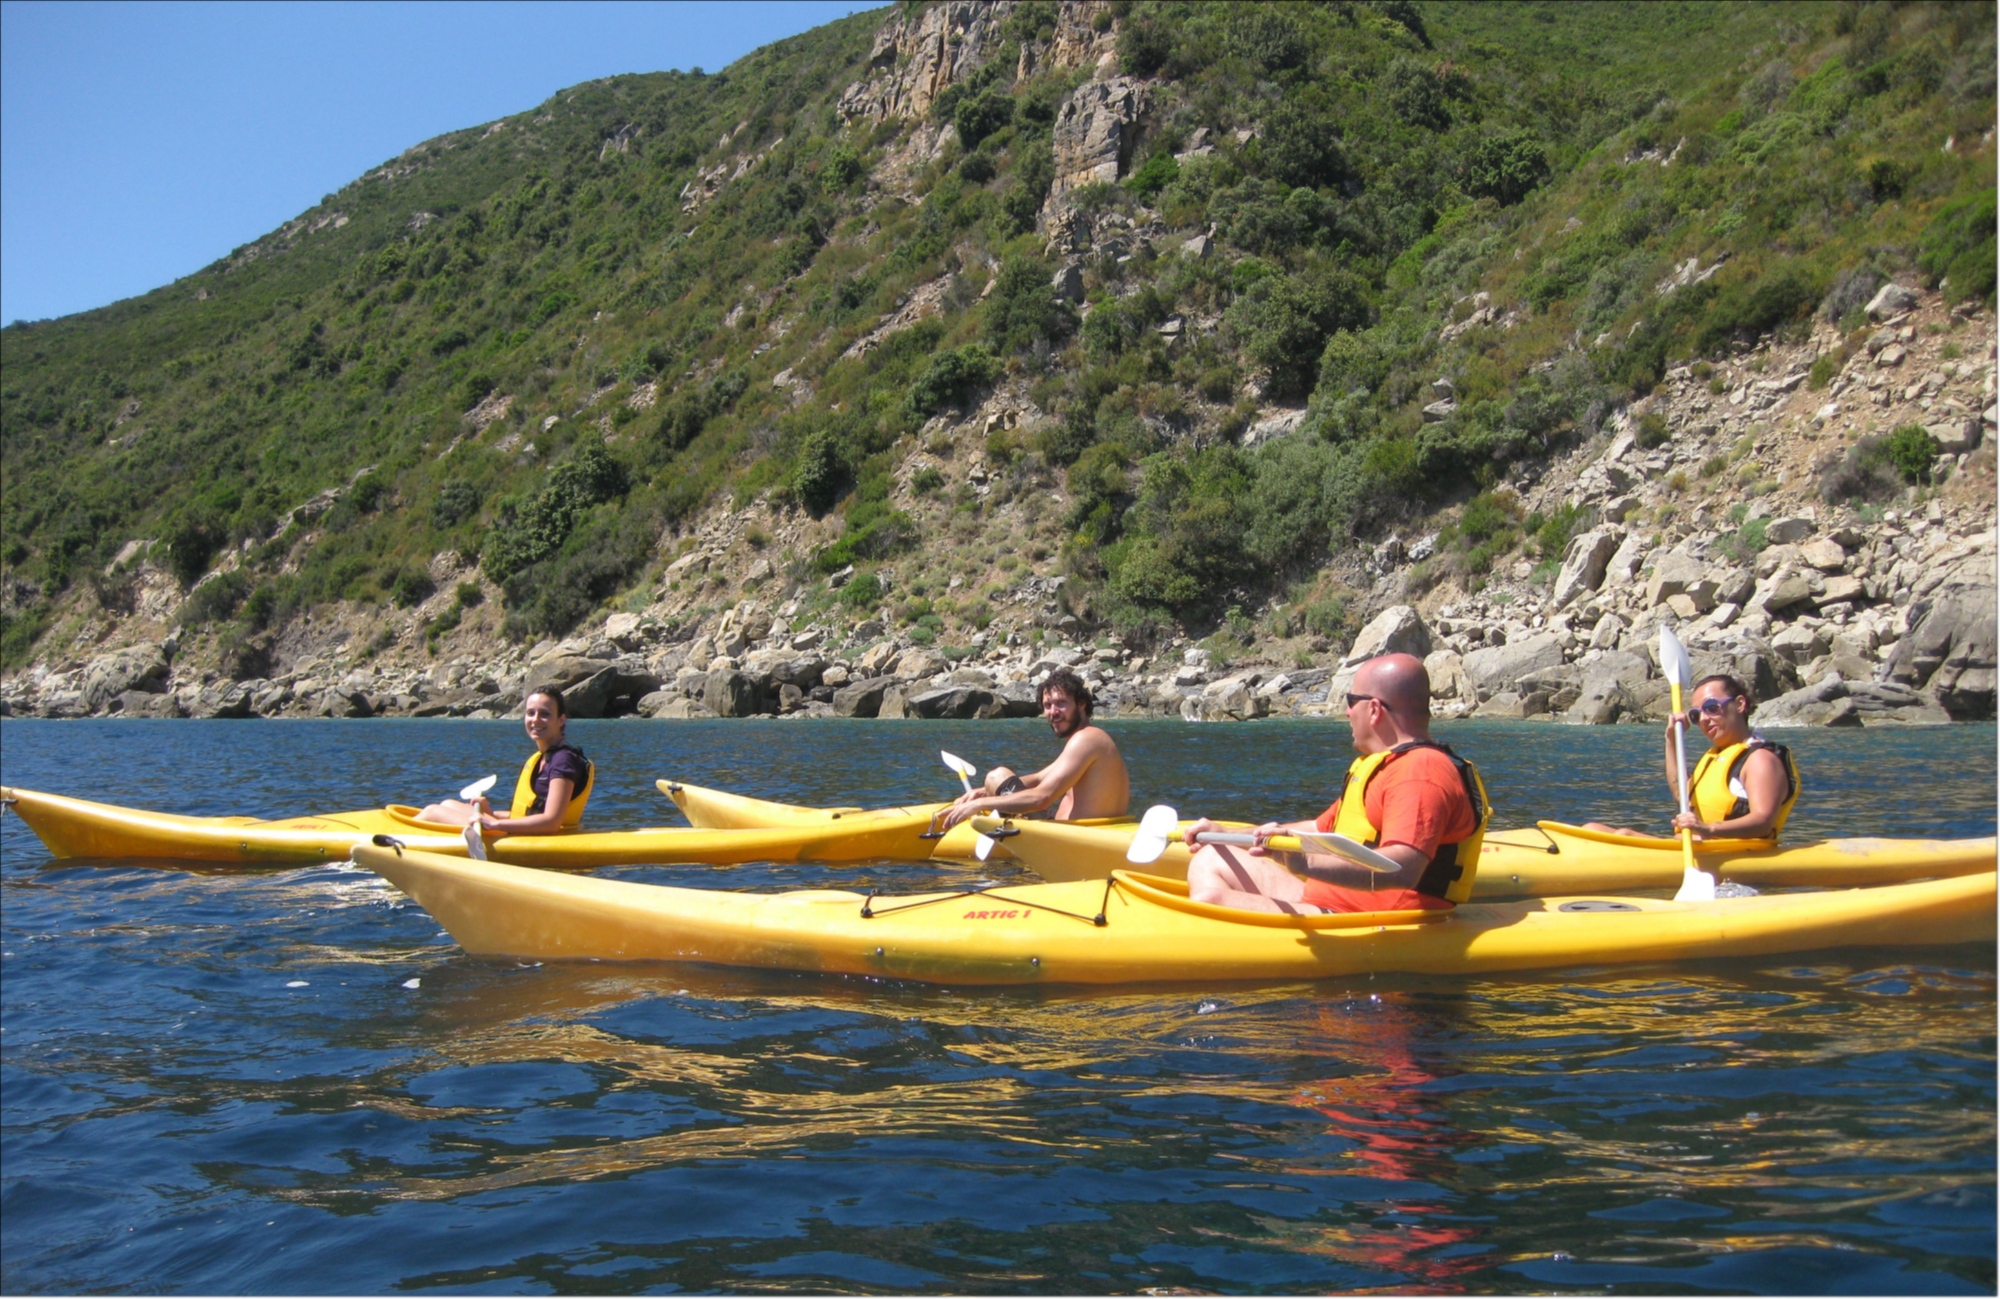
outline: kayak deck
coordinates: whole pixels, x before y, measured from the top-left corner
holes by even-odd
[[[1678,840],[1601,833],[1549,820],[1531,827],[1488,831],[1473,889],[1476,900],[1676,888],[1682,877],[1682,854]],[[1729,880],[1758,887],[1853,887],[1976,874],[1996,869],[1996,839],[1990,837],[1956,840],[1829,839],[1784,845],[1742,839],[1697,844],[1697,863]],[[971,825],[1000,839],[1016,859],[1047,881],[1100,879],[1129,866],[1124,857],[1132,832],[995,818],[974,818]],[[1143,868],[1151,873],[1184,880],[1191,851],[1176,838],[1158,859]]]
[[[470,954],[538,959],[690,961],[744,967],[900,978],[940,984],[987,985],[1316,977],[1371,972],[1478,973],[1785,953],[1849,946],[1993,942],[1995,902],[1994,873],[1914,884],[1685,903],[1643,898],[1579,897],[1459,906],[1455,911],[1299,917],[1238,911],[1192,902],[1177,881],[1119,871],[1109,879],[884,898],[834,890],[747,894],[568,876],[363,845],[352,856],[422,905]]]
[[[380,835],[392,835],[406,847],[462,857],[468,853],[459,828],[419,820],[416,808],[398,805],[327,815],[268,820],[242,816],[203,817],[128,808],[23,789],[0,788],[0,796],[56,857],[184,861],[314,863],[346,859],[354,845]],[[547,869],[578,870],[613,865],[869,859],[901,852],[928,824],[928,809],[913,809],[903,815],[879,814],[864,822],[810,824],[746,830],[710,830],[663,827],[624,831],[570,831],[534,836],[488,836],[484,847],[493,860]]]

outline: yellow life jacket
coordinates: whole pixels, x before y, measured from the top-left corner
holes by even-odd
[[[1739,778],[1741,769],[1752,751],[1758,749],[1770,750],[1779,757],[1787,777],[1788,792],[1766,837],[1775,839],[1785,823],[1802,790],[1794,759],[1787,748],[1754,736],[1750,740],[1708,751],[1698,759],[1689,782],[1689,799],[1691,807],[1703,822],[1715,823],[1748,815],[1751,810],[1746,791]]]
[[[1379,842],[1380,830],[1368,819],[1364,800],[1367,784],[1381,767],[1401,754],[1420,748],[1434,748],[1445,754],[1458,770],[1478,824],[1472,834],[1457,843],[1441,844],[1416,886],[1416,891],[1458,903],[1470,899],[1484,832],[1492,809],[1477,769],[1440,742],[1414,741],[1385,751],[1359,757],[1350,766],[1333,832],[1373,847]]]
[[[534,793],[533,782],[544,756],[538,749],[524,763],[515,788],[509,816],[517,818],[543,811],[542,801]],[[594,783],[594,767],[580,749],[565,742],[549,752],[565,749],[575,754],[585,765],[585,775],[580,788],[573,791],[558,828],[562,830],[574,829],[580,822]]]

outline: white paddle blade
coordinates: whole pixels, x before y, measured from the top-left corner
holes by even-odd
[[[1684,868],[1683,881],[1673,900],[1679,902],[1702,902],[1715,900],[1717,886],[1716,877],[1710,873],[1690,867]]]
[[[490,774],[470,784],[460,790],[460,798],[467,802],[473,802],[485,795],[497,782],[497,775]]]
[[[997,844],[997,840],[983,833],[978,833],[975,840],[975,858],[981,862],[987,861]]]
[[[488,860],[486,849],[479,824],[475,821],[467,824],[463,833],[463,838],[470,857],[480,861]]]
[[[1164,852],[1179,823],[1178,813],[1171,806],[1155,805],[1144,812],[1125,859],[1134,864],[1146,864],[1156,861]]]
[[[1692,687],[1693,673],[1690,657],[1669,626],[1663,624],[1660,629],[1659,656],[1662,674],[1672,685],[1684,690]]]
[[[970,762],[947,751],[940,751],[940,758],[944,765],[960,778],[966,792],[972,792],[971,778],[975,773],[975,769]]]
[[[1378,873],[1395,873],[1403,868],[1393,859],[1346,836],[1330,833],[1303,833],[1298,836],[1302,846],[1314,851],[1326,852]]]

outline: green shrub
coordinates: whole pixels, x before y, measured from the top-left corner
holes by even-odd
[[[1270,395],[1282,399],[1299,397],[1311,391],[1330,334],[1365,323],[1367,306],[1362,285],[1344,271],[1308,276],[1274,275],[1255,280],[1230,306],[1224,317],[1248,356],[1268,371]]]
[[[974,149],[987,137],[1010,123],[1013,119],[1014,103],[1012,97],[996,89],[988,89],[959,100],[952,112],[952,120],[963,146],[968,150]]]
[[[165,548],[168,569],[184,587],[190,586],[208,571],[209,562],[222,543],[221,531],[210,519],[183,515],[168,527],[160,539]]]
[[[1924,231],[1918,263],[1934,286],[1947,281],[1946,296],[1951,301],[1993,299],[1996,285],[1996,195],[1989,183],[1977,193],[1947,203]]]
[[[548,484],[526,502],[511,498],[501,501],[496,526],[488,532],[481,550],[481,565],[490,576],[501,582],[554,556],[568,539],[581,515],[593,506],[623,495],[629,488],[628,472],[604,450],[601,442],[586,442],[572,458],[550,471]]]
[[[1588,517],[1587,511],[1581,506],[1565,503],[1544,519],[1535,519],[1531,516],[1529,531],[1533,534],[1540,555],[1545,558],[1560,558],[1572,537],[1583,527]]]
[[[1845,357],[1839,352],[1827,352],[1816,358],[1809,372],[1807,385],[1814,391],[1824,390],[1838,376],[1845,362]]]
[[[1882,461],[1895,469],[1907,484],[1927,483],[1931,480],[1932,467],[1940,453],[1940,443],[1921,425],[1912,423],[1899,426],[1873,450]]]
[[[911,491],[919,495],[930,495],[942,487],[944,480],[942,473],[934,467],[925,466],[912,475],[910,482]]]
[[[860,611],[874,608],[881,601],[883,590],[879,579],[875,573],[862,573],[854,576],[839,590],[839,602],[848,609]]]
[[[224,620],[232,616],[250,593],[250,578],[240,570],[219,575],[195,588],[177,611],[175,621],[184,626],[197,627]]]
[[[1511,206],[1547,180],[1551,172],[1547,149],[1530,129],[1516,127],[1478,140],[1469,151],[1461,168],[1461,175],[1466,191],[1472,195],[1492,198],[1504,206]]]
[[[991,384],[996,376],[996,367],[993,356],[986,348],[975,343],[958,349],[942,351],[933,356],[923,372],[909,390],[908,403],[910,409],[919,416],[929,416],[949,406],[966,404],[972,393]]]
[[[1150,201],[1163,189],[1177,179],[1180,167],[1171,152],[1162,150],[1154,153],[1124,181],[1127,188],[1143,200]]]
[[[985,336],[994,351],[1004,355],[1027,350],[1037,342],[1054,343],[1070,335],[1074,319],[1067,305],[1056,300],[1051,290],[1051,273],[1040,259],[1017,257],[1005,261],[986,305],[983,323]]]
[[[829,430],[822,427],[808,436],[796,462],[791,483],[792,491],[800,503],[815,516],[822,515],[834,504],[847,473],[835,435]]]
[[[411,608],[420,604],[435,592],[435,584],[423,568],[410,565],[399,569],[391,581],[388,593],[392,602],[399,608]]]
[[[477,513],[481,503],[480,493],[471,483],[453,479],[440,485],[429,509],[429,518],[434,527],[446,529]]]
[[[1665,444],[1671,438],[1671,431],[1667,421],[1663,416],[1655,412],[1650,412],[1640,418],[1635,429],[1635,440],[1637,445],[1644,449],[1653,449]]]

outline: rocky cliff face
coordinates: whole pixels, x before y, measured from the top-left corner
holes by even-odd
[[[850,613],[838,594],[851,574],[813,575],[803,560],[832,540],[839,524],[759,501],[744,509],[717,507],[659,543],[659,582],[619,612],[563,641],[511,646],[500,637],[499,590],[457,553],[431,557],[436,593],[411,609],[348,605],[229,646],[183,641],[173,625],[181,587],[133,543],[129,591],[85,609],[74,638],[0,684],[0,714],[53,716],[498,716],[542,681],[569,688],[577,716],[1003,716],[1034,710],[1034,682],[1057,664],[1079,669],[1100,693],[1104,715],[1164,714],[1202,721],[1332,712],[1359,661],[1390,649],[1426,657],[1440,713],[1601,723],[1662,717],[1668,696],[1654,657],[1659,625],[1675,625],[1701,671],[1734,671],[1753,686],[1764,726],[1937,721],[1995,715],[1994,320],[1977,306],[1949,314],[1937,297],[1891,283],[1868,304],[1872,328],[1857,341],[1824,324],[1803,340],[1739,349],[1724,362],[1675,369],[1654,393],[1607,417],[1602,432],[1500,483],[1524,511],[1575,511],[1585,522],[1552,567],[1523,556],[1479,576],[1450,571],[1438,549],[1455,507],[1331,560],[1318,585],[1345,594],[1361,628],[1352,640],[1294,630],[1276,605],[1249,611],[1236,631],[1201,643],[1131,644],[1098,623],[1059,570],[1069,498],[1057,476],[1025,469],[988,441],[1050,420],[1018,375],[970,410],[950,410],[927,423],[898,473],[893,505],[921,519],[925,536],[980,554],[978,567],[949,574],[924,554],[881,570],[893,606],[907,586],[982,597],[992,620],[956,647],[886,614]],[[1060,296],[1083,304],[1083,255],[1120,261],[1152,250],[1214,256],[1210,234],[1167,227],[1159,213],[1078,212],[1076,191],[1124,178],[1148,123],[1150,83],[1116,74],[1114,10],[1100,0],[1060,5],[1052,34],[1021,47],[1021,71],[1089,70],[1060,106],[1054,128],[1055,178],[1040,217]],[[951,0],[891,16],[838,109],[850,122],[924,121],[942,93],[1000,55],[1014,4]],[[1915,423],[1938,443],[1937,486],[1875,508],[1828,504],[1823,485],[1861,439]],[[862,353],[972,291],[958,270],[914,290],[849,352]],[[869,181],[888,192],[942,148],[950,126],[918,128]],[[680,199],[697,208],[756,165],[774,146],[732,154],[690,182]],[[1439,338],[1520,323],[1479,293],[1436,323]],[[1246,443],[1300,435],[1304,410],[1271,410],[1241,432]],[[1170,345],[1217,330],[1220,320],[1189,313],[1156,326]],[[1718,269],[1692,260],[1652,289],[1663,296],[1700,282]],[[954,517],[952,499],[995,503],[984,526]],[[1456,389],[1438,375],[1427,419],[1450,415]],[[507,412],[498,394],[466,417],[478,429]],[[325,513],[343,488],[300,509]],[[1216,427],[1227,406],[1196,412]]]

